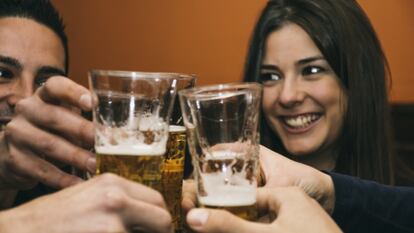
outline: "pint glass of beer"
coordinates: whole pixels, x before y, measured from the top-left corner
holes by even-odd
[[[194,172],[196,181],[198,202],[202,207],[225,209],[245,219],[254,220],[257,216],[255,205],[256,201],[256,191],[257,183],[256,178],[258,170],[259,139],[258,126],[262,86],[256,83],[237,83],[202,87],[179,91],[179,95],[187,133],[189,146],[193,159]]]
[[[178,98],[175,98],[174,105],[171,117],[170,116],[169,137],[167,143],[167,150],[164,159],[164,164],[162,170],[162,192],[167,206],[171,214],[174,227],[176,233],[179,233],[183,231],[183,217],[181,212],[182,190],[182,183],[184,175],[184,166],[186,158],[186,133],[180,108]],[[195,75],[177,74],[176,83],[176,87],[177,91],[180,90],[194,87],[196,79]]]
[[[176,91],[176,75],[167,73],[155,73],[120,71],[91,70],[89,74],[89,84],[94,96],[93,120],[95,127],[95,151],[97,155],[97,167],[96,174],[108,172],[114,173],[126,178],[146,185],[162,192],[161,173],[167,142],[170,116]]]

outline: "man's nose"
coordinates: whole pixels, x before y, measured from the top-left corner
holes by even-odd
[[[32,79],[27,80],[27,79],[22,78],[15,83],[14,84],[11,90],[10,96],[8,99],[9,104],[13,106],[20,100],[28,97],[34,94],[34,87]]]

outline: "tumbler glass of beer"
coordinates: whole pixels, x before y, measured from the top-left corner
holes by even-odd
[[[146,185],[162,192],[161,171],[167,144],[169,121],[176,92],[176,74],[120,71],[91,70],[89,74],[89,84],[94,97],[93,119],[95,127],[95,150],[97,157],[97,167],[96,174],[108,172],[114,173],[126,178]]]
[[[255,83],[235,83],[228,84],[208,86],[178,91],[187,134],[189,146],[193,159],[194,172],[196,181],[198,202],[203,207],[225,209],[245,219],[254,220],[257,216],[255,204],[257,183],[256,178],[258,170],[259,138],[258,126],[262,91],[262,85]]]
[[[167,143],[167,150],[164,159],[164,164],[162,170],[162,183],[163,195],[167,206],[171,214],[175,232],[178,233],[183,231],[183,217],[181,213],[182,189],[182,183],[184,175],[184,165],[186,158],[186,130],[184,126],[178,99],[179,98],[175,98],[172,114],[170,118],[169,133],[169,137]],[[194,87],[196,79],[195,75],[177,74],[176,83],[176,87],[177,91],[180,90]]]

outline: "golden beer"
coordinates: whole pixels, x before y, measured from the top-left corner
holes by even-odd
[[[218,209],[222,209],[228,211],[237,216],[244,219],[251,221],[257,220],[258,215],[256,205],[254,204],[246,206],[215,206],[205,205],[201,205],[201,207],[206,208]]]
[[[158,191],[162,192],[161,175],[161,170],[163,159],[163,155],[130,155],[110,154],[106,154],[97,152],[97,167],[96,174],[101,174],[107,172],[113,173],[130,180],[138,182],[150,187]]]
[[[174,227],[176,232],[181,232],[183,227],[183,219],[181,211],[182,189],[182,183],[184,171],[185,148],[186,144],[186,134],[184,126],[171,125],[169,128],[169,138],[167,142],[167,149],[166,153],[164,157],[164,161],[162,169],[162,193],[166,202],[168,208],[171,214]]]

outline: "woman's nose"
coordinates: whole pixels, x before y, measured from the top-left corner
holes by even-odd
[[[278,101],[280,105],[286,108],[290,108],[296,106],[301,103],[303,102],[305,94],[301,87],[300,83],[295,79],[290,80],[286,79],[283,83],[281,87],[278,99]]]

